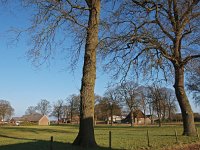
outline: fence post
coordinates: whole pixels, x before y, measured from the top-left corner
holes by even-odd
[[[147,128],[147,135],[148,147],[150,147],[150,143],[149,134],[149,132]]]
[[[112,142],[111,131],[109,131],[109,148],[112,149],[112,144],[111,146]]]
[[[178,143],[178,140],[177,133],[176,129],[174,130],[175,132],[176,143]]]
[[[51,136],[50,141],[50,150],[53,150],[53,136]]]
[[[196,126],[197,138],[199,138],[198,128]]]

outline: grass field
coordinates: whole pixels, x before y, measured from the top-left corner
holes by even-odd
[[[115,149],[134,149],[132,150],[141,149],[151,149],[153,150],[169,148],[177,145],[179,146],[190,143],[199,142],[198,137],[191,137],[181,136],[182,130],[182,126],[177,125],[175,126],[164,126],[160,128],[158,127],[139,127],[117,126],[112,127],[108,126],[95,126],[95,132],[96,140],[101,149],[108,149],[109,141],[109,131],[113,132],[112,133],[112,148]],[[52,136],[54,137],[53,150],[65,150],[70,149],[78,150],[78,148],[71,145],[76,136],[78,132],[78,126],[68,125],[63,126],[6,126],[0,127],[0,150],[50,150],[50,137]],[[147,137],[147,129],[149,132],[150,142],[150,146],[148,146]],[[178,143],[176,142],[175,131],[176,129],[178,136]]]

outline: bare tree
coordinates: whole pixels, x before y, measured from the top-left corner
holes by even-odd
[[[129,71],[133,69],[138,70],[143,73],[144,76],[157,74],[157,78],[161,76],[158,70],[162,70],[163,75],[165,79],[174,78],[174,86],[177,99],[182,112],[183,122],[183,135],[196,135],[193,112],[185,91],[184,82],[185,66],[196,59],[200,58],[199,34],[200,32],[199,28],[200,18],[200,5],[199,0],[159,0],[161,1],[153,0],[128,0],[121,3],[113,14],[113,18],[108,19],[110,23],[106,25],[107,29],[106,36],[102,42],[102,47],[104,56],[108,54],[112,58],[106,67],[113,66],[117,74],[122,73],[124,77],[127,76]]]
[[[0,116],[4,122],[6,120],[4,119],[11,117],[13,115],[14,111],[14,110],[10,104],[10,102],[6,100],[0,100]]]
[[[53,56],[55,52],[54,50],[62,44],[65,46],[66,39],[70,33],[74,38],[74,46],[72,49],[78,48],[77,54],[81,53],[84,44],[85,45],[83,53],[84,53],[84,59],[82,81],[80,93],[81,100],[80,119],[80,126],[78,135],[73,144],[78,145],[82,147],[94,147],[97,145],[95,140],[93,123],[94,117],[94,90],[96,75],[96,51],[98,43],[98,31],[100,12],[100,0],[78,0],[74,1],[70,0],[62,1],[64,0],[44,0],[40,1],[36,0],[23,0],[25,6],[29,6],[33,8],[35,12],[32,19],[33,21],[31,27],[27,29],[32,34],[31,39],[33,46],[28,53],[33,62],[40,65]],[[75,58],[78,55],[74,55]]]
[[[110,112],[110,114],[109,114],[111,118],[111,127],[113,124],[113,118],[114,112],[119,104],[119,97],[118,92],[116,87],[112,88],[108,88],[106,92],[104,94],[104,99],[106,100],[108,108],[109,108]]]
[[[177,111],[177,107],[176,103],[177,101],[175,93],[172,89],[164,88],[163,94],[165,98],[166,103],[165,103],[167,111],[168,111],[168,120],[171,121],[172,119],[172,114],[173,114]]]
[[[146,124],[146,114],[148,107],[149,102],[148,99],[148,88],[144,86],[139,86],[138,89],[140,99],[139,103],[139,107],[143,110],[144,116],[144,124]],[[150,114],[151,116],[151,112],[150,110]],[[150,108],[150,105],[149,106]]]
[[[131,81],[128,82],[122,83],[118,90],[120,97],[121,100],[124,101],[130,110],[131,127],[132,125],[133,127],[134,121],[134,117],[133,112],[139,108],[140,102],[138,101],[140,101],[139,97],[140,95],[138,89],[139,85]]]
[[[26,109],[25,113],[26,115],[30,115],[36,113],[36,107],[34,106],[30,106]]]
[[[73,119],[75,115],[78,116],[79,116],[80,112],[80,95],[73,94],[71,95],[67,98],[67,102],[69,107],[70,118],[71,124],[73,121]]]
[[[36,109],[38,111],[43,115],[48,115],[51,111],[51,106],[49,101],[45,99],[43,99],[37,104]]]
[[[157,114],[159,120],[159,126],[161,126],[161,121],[167,121],[167,120],[171,121],[171,116],[176,110],[176,97],[174,91],[168,88],[164,88],[160,87],[159,86],[154,84],[155,85],[150,86],[149,89],[149,98],[151,98],[151,101],[153,109]]]
[[[157,114],[158,119],[159,127],[161,127],[161,120],[163,116],[164,118],[165,112],[165,102],[163,94],[161,90],[161,88],[156,85],[154,85],[148,88],[150,89],[149,92],[150,92],[149,94],[150,98],[151,96],[153,109]]]
[[[61,116],[63,113],[63,102],[64,104],[63,100],[59,100],[53,104],[53,110],[51,114],[51,115],[57,117],[57,123],[59,124],[61,117]]]
[[[151,96],[150,89],[148,88],[146,95],[147,105],[147,109],[148,109],[151,121],[151,124],[155,123],[154,122],[154,117],[153,119],[154,115],[154,111],[153,104],[153,100]]]
[[[68,104],[63,104],[62,111],[62,118],[66,119],[62,121],[66,122],[64,123],[68,123],[67,122],[66,118],[67,120],[70,116],[70,108]]]

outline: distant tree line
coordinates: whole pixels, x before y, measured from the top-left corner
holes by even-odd
[[[113,120],[112,116],[115,115],[122,115],[124,111],[125,112],[129,112],[125,114],[128,115],[126,114],[130,113],[131,125],[132,127],[134,123],[134,116],[133,112],[139,110],[141,110],[144,114],[145,117],[148,113],[151,116],[156,115],[158,119],[159,125],[160,127],[162,121],[171,121],[172,119],[172,114],[176,113],[177,107],[175,92],[172,89],[168,88],[161,87],[157,85],[145,86],[139,85],[131,81],[130,81],[123,83],[114,87],[108,89],[105,93],[103,97],[98,96],[98,98],[95,107],[95,115],[97,119],[105,120],[111,117],[111,126],[113,122]]]
[[[156,116],[158,119],[159,126],[161,126],[161,122],[166,121],[172,121],[172,116],[177,110],[177,102],[176,98],[175,93],[172,89],[159,86],[155,84],[147,86],[140,85],[132,81],[128,81],[121,83],[111,87],[108,87],[103,96],[95,95],[95,109],[94,115],[95,121],[106,121],[112,125],[114,121],[113,120],[114,115],[118,116],[122,116],[130,114],[130,123],[133,127],[135,117],[133,113],[134,111],[141,110],[145,115]],[[52,116],[57,117],[57,123],[63,122],[67,123],[68,122],[79,122],[80,112],[80,95],[76,94],[69,95],[65,100],[61,99],[56,101],[51,104],[47,99],[43,99],[38,102],[36,106],[29,106],[25,112],[26,115],[30,115],[35,113],[39,113],[43,115]]]
[[[95,121],[106,121],[112,125],[114,121],[113,120],[114,115],[118,116],[127,115],[130,113],[130,123],[132,127],[134,124],[134,116],[133,112],[137,110],[141,110],[146,117],[147,113],[150,117],[155,116],[158,118],[157,120],[160,127],[163,121],[172,121],[173,117],[177,110],[177,101],[175,93],[172,89],[164,87],[154,84],[147,86],[140,85],[132,81],[127,81],[116,85],[108,87],[103,96],[95,95],[95,110],[94,115]],[[63,118],[65,119],[64,122],[77,122],[80,120],[77,118],[80,114],[80,95],[76,94],[72,94],[64,100],[60,99],[56,101],[51,104],[47,99],[43,99],[38,102],[36,106],[30,106],[26,109],[25,114],[30,115],[35,113],[39,113],[43,115],[52,116],[56,117],[58,123],[63,122]],[[195,101],[199,105],[198,97],[199,91],[199,87],[194,83],[199,81],[199,67],[196,68],[196,73],[189,76],[191,82],[187,83],[188,90],[194,93]],[[11,117],[14,113],[14,109],[11,105],[9,101],[4,100],[0,100],[0,119],[4,120]],[[108,121],[111,117],[110,122]]]

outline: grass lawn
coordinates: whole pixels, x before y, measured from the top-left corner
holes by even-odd
[[[126,126],[115,126],[113,127],[100,125],[95,127],[95,132],[96,140],[101,149],[108,149],[109,141],[109,131],[113,132],[112,133],[112,148],[115,149],[151,149],[153,150],[169,148],[173,146],[180,145],[180,146],[186,144],[190,143],[199,142],[199,139],[196,137],[191,137],[181,136],[182,132],[182,126],[178,125],[174,126],[164,126],[160,128],[155,126],[151,127],[133,127],[133,128]],[[53,136],[54,140],[53,146],[53,150],[78,150],[78,148],[71,146],[71,144],[75,138],[78,132],[78,126],[68,125],[63,126],[6,126],[0,127],[0,150],[50,150],[50,137]],[[150,146],[148,146],[147,137],[147,129],[149,132],[150,142]],[[175,129],[177,132],[178,143],[176,142]]]

